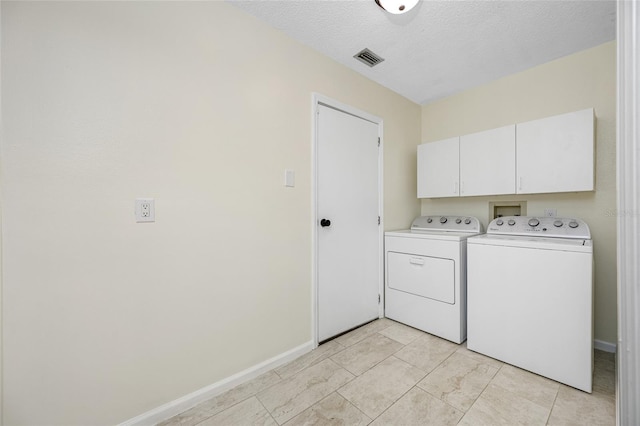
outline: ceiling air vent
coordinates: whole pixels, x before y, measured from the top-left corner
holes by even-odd
[[[378,64],[385,60],[368,49],[366,48],[355,55],[354,54],[354,58],[369,66],[369,67],[373,67]]]

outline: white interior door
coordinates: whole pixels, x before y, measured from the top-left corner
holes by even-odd
[[[378,317],[380,265],[379,196],[379,165],[378,124],[322,105],[318,105],[317,130],[317,238],[318,340],[322,341]]]

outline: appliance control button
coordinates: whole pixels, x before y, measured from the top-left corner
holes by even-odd
[[[557,221],[553,221],[555,222],[553,223],[555,227],[561,227],[563,224],[564,223],[560,220],[555,220]]]
[[[464,222],[465,224],[469,225],[471,223],[471,219],[467,218],[466,218]]]
[[[455,220],[456,224],[459,224],[463,221],[459,218],[458,218]]]
[[[538,226],[540,222],[539,221],[538,219],[534,218],[533,218],[529,220],[528,223],[529,226],[534,227]]]
[[[577,228],[579,226],[578,222],[577,222],[573,220],[571,221],[570,221],[568,225],[569,225],[570,228]]]
[[[514,219],[509,219],[508,221],[508,225],[513,226],[514,226],[516,222],[515,221]]]
[[[432,223],[433,219],[432,221],[432,218],[428,218],[427,221],[427,223]]]
[[[504,222],[502,219],[498,219],[496,222],[496,223],[498,226],[502,226]]]
[[[446,223],[448,219],[445,217],[441,217],[440,219],[440,223],[442,224]]]

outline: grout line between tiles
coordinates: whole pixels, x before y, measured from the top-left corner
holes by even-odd
[[[550,418],[554,408],[559,394],[560,388],[560,386],[559,385],[555,395],[553,403],[551,404],[551,408],[549,411],[549,413],[546,420],[545,425],[548,425],[549,423]]]
[[[374,421],[380,417],[387,411],[391,408],[401,399],[408,393],[417,386],[415,385],[414,385],[411,387],[405,392],[401,395],[391,404],[377,416],[373,419],[371,420]]]
[[[497,370],[496,372],[483,388],[482,390],[474,400],[473,402],[466,411],[467,412],[473,407],[479,398],[483,395],[487,388],[494,380],[505,364],[502,364]]]
[[[395,357],[395,354],[402,349],[407,345],[389,338],[389,337],[382,335],[378,332],[373,334],[378,334],[402,345],[401,347],[390,355],[363,372],[359,375],[354,375],[354,377],[351,381],[357,378],[362,376],[383,362],[393,357],[401,361],[407,363]],[[406,392],[396,399],[390,406],[377,416],[373,418],[370,417],[356,406],[350,402],[347,398],[340,394],[339,390],[346,386],[349,382],[334,391],[344,398],[348,403],[352,405],[368,418],[372,419],[370,423],[371,423],[380,416],[392,406],[408,392],[411,388]],[[418,382],[427,376],[425,374]],[[418,368],[408,363],[414,368]],[[412,388],[416,386],[414,385]]]
[[[197,426],[201,424],[205,421],[208,420],[214,416],[216,415],[213,415],[209,416],[199,421],[192,426]]]
[[[368,424],[372,423],[374,419],[371,418],[358,407],[350,401],[344,396],[338,392],[342,387],[337,389],[332,393],[335,393],[345,400],[346,402],[357,410],[361,413],[367,418],[371,420],[369,422]]]
[[[459,354],[475,361],[491,367],[491,363],[479,359],[473,356],[469,355],[468,351],[475,355],[478,355],[484,358],[487,358],[496,362],[500,363],[500,366],[506,364],[502,361],[495,358],[492,358],[481,353],[472,351],[467,348],[466,351],[459,351],[461,352],[456,351],[456,353],[460,353]]]
[[[440,397],[430,392],[430,391],[419,386],[419,383],[423,381],[427,377],[430,375],[451,356],[455,353],[455,350],[452,354],[435,367],[420,380],[414,386],[435,398],[451,407],[457,411],[463,413],[463,417],[467,413],[468,409],[466,410],[462,410],[454,406],[447,401]],[[469,407],[470,409],[474,402],[475,403],[475,399],[474,401]],[[484,387],[481,392],[481,394],[484,390]],[[494,378],[492,377],[491,381]]]
[[[279,425],[280,423],[273,417],[272,413],[268,410],[264,404],[257,396],[257,394],[256,393],[255,397],[258,401],[275,423]]]
[[[455,406],[448,401],[432,393],[427,389],[420,386],[420,382],[424,381],[424,378],[416,384],[417,387],[435,398],[441,401],[460,412],[463,413],[463,418],[480,397],[489,384],[491,383],[502,367],[502,365],[497,368],[495,373],[491,377],[484,386],[478,395],[469,406],[469,408],[463,410]],[[461,353],[460,355],[464,356],[480,365],[483,365],[487,367],[491,367],[491,366],[475,359],[467,356]],[[426,376],[427,377],[437,370],[440,365],[445,364],[446,358]],[[455,354],[459,352],[455,351],[446,359],[448,359]],[[478,368],[479,367],[475,367],[474,370]],[[460,422],[462,419],[460,417]]]

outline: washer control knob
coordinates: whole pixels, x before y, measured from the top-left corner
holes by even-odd
[[[445,224],[446,223],[448,219],[445,217],[441,217],[440,219],[440,223],[443,224]]]
[[[509,219],[508,221],[508,225],[510,226],[514,226],[516,222],[514,219]]]
[[[528,223],[529,226],[534,227],[538,226],[540,222],[539,221],[538,219],[534,218],[533,218],[529,220]]]
[[[465,224],[469,225],[471,223],[471,219],[470,218],[466,218],[464,221]]]
[[[455,220],[456,224],[460,224],[462,221],[462,219],[458,218]]]
[[[570,228],[577,228],[579,226],[578,222],[575,221],[575,220],[571,220],[573,221],[570,221],[568,225],[569,225]]]
[[[496,222],[496,223],[498,226],[502,226],[504,223],[505,222],[501,219],[498,219]]]
[[[555,227],[561,227],[563,224],[564,223],[560,220],[555,220],[557,221],[553,221],[555,222],[553,223]]]
[[[432,218],[428,218],[427,221],[427,223],[432,223],[433,219]]]

